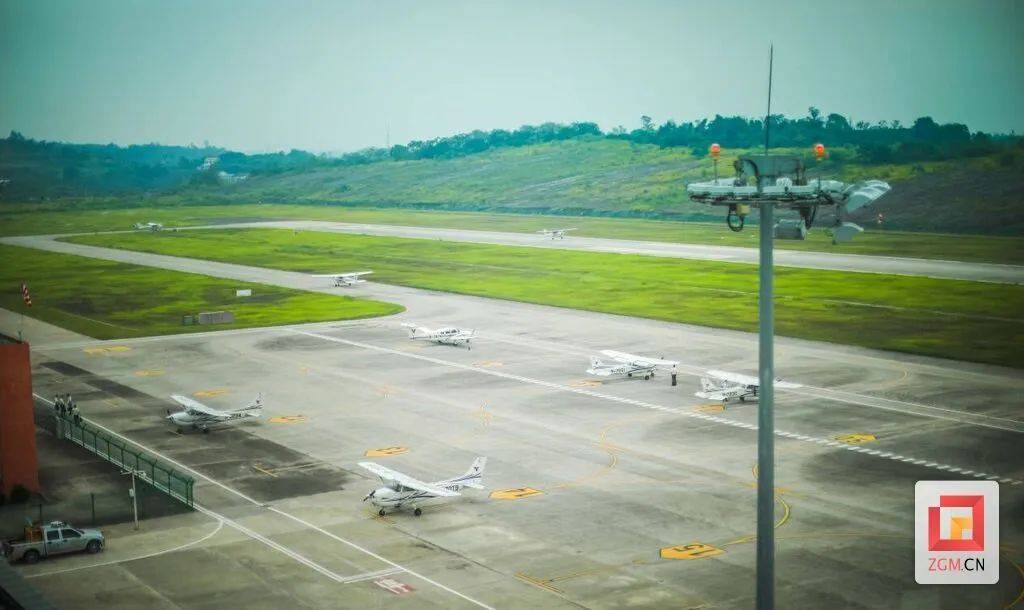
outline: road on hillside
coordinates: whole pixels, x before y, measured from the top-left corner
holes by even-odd
[[[269,221],[253,223],[238,223],[219,225],[215,228],[241,227],[260,228],[280,228],[406,238],[433,239],[462,242],[575,250],[717,261],[748,264],[758,264],[758,252],[756,248],[626,240],[572,236],[554,240],[539,234],[332,222],[324,221]],[[775,266],[927,277],[1013,284],[1024,284],[1024,266],[939,260],[818,252],[775,249]]]

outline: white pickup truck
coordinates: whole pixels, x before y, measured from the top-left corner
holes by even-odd
[[[10,562],[21,561],[28,563],[37,563],[41,558],[53,555],[84,551],[90,553],[96,553],[103,549],[105,541],[102,533],[95,529],[79,529],[57,520],[46,525],[26,527],[26,538],[18,541],[4,541],[2,547],[3,553]]]

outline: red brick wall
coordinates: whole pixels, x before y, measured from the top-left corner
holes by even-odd
[[[33,414],[33,403],[29,345],[25,343],[0,344],[0,474],[3,494],[8,494],[15,485],[20,484],[34,492],[39,492],[37,455],[35,441],[35,426]]]

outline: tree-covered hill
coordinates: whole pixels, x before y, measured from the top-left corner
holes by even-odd
[[[710,120],[656,125],[646,116],[634,131],[617,128],[605,133],[595,123],[549,124],[506,130],[479,131],[332,157],[301,152],[248,155],[219,149],[152,145],[127,147],[82,145],[31,141],[15,133],[0,142],[0,181],[0,199],[20,203],[64,197],[104,197],[106,204],[213,203],[252,202],[424,207],[428,208],[698,219],[717,217],[719,213],[686,200],[684,183],[711,177],[714,168],[706,153],[711,141],[724,146],[719,175],[730,175],[733,156],[759,149],[763,142],[763,121],[719,116]],[[882,212],[886,227],[913,230],[1015,234],[1024,233],[1024,212],[1019,211],[1024,197],[1024,147],[1020,138],[972,132],[962,124],[941,125],[924,116],[905,128],[898,121],[854,125],[837,113],[825,116],[813,107],[805,118],[771,117],[773,151],[802,155],[811,173],[853,179],[867,177],[886,179],[896,187],[891,195],[860,214],[860,220],[873,220]],[[829,156],[819,163],[810,152],[812,144],[825,143]]]

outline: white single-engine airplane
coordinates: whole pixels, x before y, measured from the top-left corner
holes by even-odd
[[[404,323],[401,325],[409,330],[409,339],[433,341],[440,344],[455,345],[466,344],[468,348],[470,341],[474,338],[475,330],[471,329],[464,329],[453,327],[445,327],[434,329],[423,327],[410,323]]]
[[[464,488],[483,489],[482,477],[487,457],[477,457],[464,475],[440,481],[429,483],[421,481],[373,462],[358,462],[359,466],[379,476],[384,486],[373,490],[363,499],[364,503],[368,499],[379,509],[378,514],[384,516],[387,509],[400,509],[406,506],[412,507],[415,516],[420,516],[422,512],[420,506],[423,501],[435,498],[460,496],[460,491]]]
[[[214,409],[185,396],[177,395],[171,395],[172,399],[184,408],[184,410],[174,413],[167,409],[167,419],[177,426],[179,432],[183,432],[185,428],[198,429],[207,434],[211,425],[222,424],[237,420],[261,416],[263,404],[261,395],[257,397],[255,401],[246,406],[235,410],[225,411]]]
[[[151,222],[145,223],[139,222],[141,223],[135,223],[132,227],[136,230],[148,230],[154,232],[162,230],[164,227],[161,223]]]
[[[605,377],[616,375],[623,375],[627,377],[641,376],[646,380],[655,374],[655,370],[659,368],[667,368],[674,371],[679,362],[646,357],[610,350],[603,350],[601,354],[615,361],[606,363],[596,356],[591,356],[591,367],[585,371],[591,375]]]
[[[537,232],[549,237],[553,240],[557,238],[558,239],[564,239],[567,232],[577,230],[576,228],[565,228],[563,229],[543,229]]]
[[[701,378],[701,391],[696,392],[695,396],[705,399],[719,401],[725,403],[738,398],[742,403],[748,397],[758,398],[759,379],[756,377],[718,370],[709,370]],[[774,384],[775,388],[800,388],[801,384],[786,382],[776,377]]]
[[[348,287],[367,282],[360,277],[374,273],[371,271],[361,271],[359,272],[354,272],[331,274],[327,274],[313,275],[313,277],[324,277],[333,279],[335,287]]]

